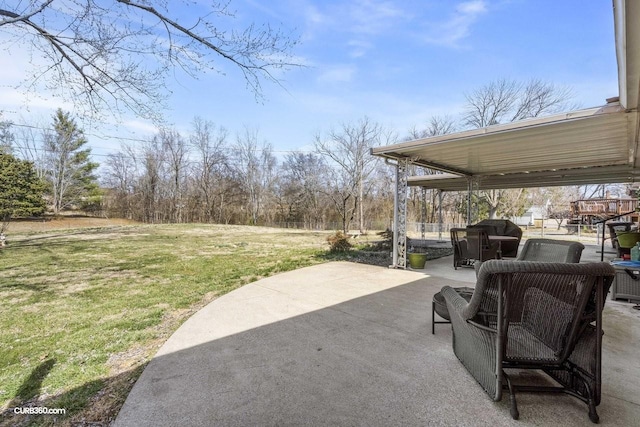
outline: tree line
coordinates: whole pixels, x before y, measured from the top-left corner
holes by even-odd
[[[380,144],[385,135],[381,126],[365,117],[355,124],[345,124],[325,135],[316,135],[313,152],[292,151],[279,158],[269,142],[261,139],[257,129],[246,128],[234,135],[223,127],[202,118],[194,118],[189,134],[184,135],[173,129],[160,129],[146,144],[124,145],[118,153],[109,155],[104,165],[104,187],[108,189],[104,207],[110,214],[146,222],[201,222],[210,223],[295,226],[314,229],[337,228],[345,230],[352,228],[367,229],[374,222],[389,223],[391,184],[375,178],[387,173],[381,162],[369,154],[370,148]]]
[[[431,117],[421,129],[414,128],[403,137],[366,117],[352,123],[344,123],[312,136],[313,148],[307,152],[293,151],[279,157],[270,142],[261,139],[259,131],[248,127],[234,134],[221,125],[199,117],[194,118],[187,134],[174,129],[159,127],[153,136],[140,143],[123,143],[118,151],[107,156],[97,176],[98,164],[92,160],[86,137],[69,113],[59,110],[54,114],[51,127],[36,136],[31,128],[16,134],[8,122],[0,122],[0,148],[5,156],[14,155],[31,165],[34,178],[41,180],[42,185],[34,184],[31,192],[40,191],[49,211],[57,215],[66,210],[77,210],[149,223],[179,223],[190,222],[289,226],[313,229],[357,229],[362,232],[391,226],[395,186],[393,168],[369,153],[372,147],[530,117],[553,112],[566,107],[568,90],[535,80],[525,83],[497,80],[467,95],[467,108],[458,121],[449,116]],[[549,216],[562,219],[570,201],[586,196],[593,188],[568,188],[500,190],[482,191],[474,195],[475,218],[519,216],[531,205],[546,205]],[[437,222],[441,202],[445,222],[466,223],[467,193],[448,192],[441,197],[436,191],[410,188],[408,221]],[[44,212],[40,204],[31,211],[14,210],[13,215],[31,215]],[[438,172],[413,169],[412,174]],[[605,193],[603,186],[594,191]],[[12,210],[5,206],[5,214]]]

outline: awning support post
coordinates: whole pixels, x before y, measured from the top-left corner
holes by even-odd
[[[467,206],[467,223],[469,226],[472,222],[472,211],[471,204],[472,200],[473,182],[471,179],[468,179],[468,185]]]
[[[426,228],[427,212],[426,190],[426,188],[421,186],[422,198],[421,223],[421,239],[425,239]]]
[[[443,222],[442,208],[443,198],[443,192],[442,190],[438,190],[438,219],[439,222],[438,227],[438,240],[442,242]]]
[[[396,189],[394,197],[394,219],[392,267],[406,269],[406,218],[407,196],[407,172],[408,160],[398,160],[396,167]]]

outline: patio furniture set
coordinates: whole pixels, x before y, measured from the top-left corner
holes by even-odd
[[[461,266],[473,266],[476,261],[484,261],[490,259],[516,256],[522,235],[522,230],[515,224],[507,220],[484,220],[474,225],[471,225],[465,228],[454,228],[450,229],[451,241],[454,251],[454,258],[453,262],[455,270]]]
[[[518,257],[512,260],[494,259],[499,250],[487,238],[488,232],[467,227],[465,239],[459,239],[463,230],[452,230],[452,239],[465,240],[469,249],[477,244],[483,251],[459,254],[460,266],[467,258],[476,261],[477,282],[474,288],[453,288],[445,285],[434,297],[432,304],[432,334],[436,323],[452,323],[453,352],[469,372],[492,399],[498,401],[502,399],[503,391],[508,392],[512,419],[519,419],[516,392],[566,393],[587,403],[590,421],[596,423],[600,420],[596,410],[601,398],[602,311],[615,274],[614,268],[607,262],[579,263],[584,246],[580,243],[545,239],[528,239]],[[522,370],[544,372],[547,379],[541,384],[539,375],[533,384],[529,375],[520,377]],[[515,255],[510,249],[502,247],[502,256]],[[435,321],[435,314],[449,321]],[[473,240],[477,234],[480,242]]]

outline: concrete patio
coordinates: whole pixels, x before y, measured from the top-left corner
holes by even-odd
[[[154,357],[134,387],[115,422],[115,426],[289,426],[310,425],[369,426],[490,426],[588,426],[587,405],[567,395],[518,395],[520,421],[511,420],[507,399],[494,403],[457,360],[451,349],[451,326],[436,325],[436,335],[431,335],[431,298],[443,285],[466,286],[475,281],[473,269],[453,269],[451,256],[428,262],[424,271],[406,271],[342,262],[328,263],[273,276],[245,286],[210,303],[179,328]],[[608,301],[604,316],[603,395],[598,411],[602,425],[628,426],[637,425],[640,414],[640,313],[627,303]],[[594,245],[584,251],[583,260],[600,260]]]

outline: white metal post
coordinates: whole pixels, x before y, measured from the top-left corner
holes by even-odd
[[[422,197],[421,228],[421,239],[425,240],[426,226],[427,207],[426,194],[426,189],[425,187],[421,187]]]
[[[394,199],[394,238],[393,263],[392,267],[406,269],[406,217],[407,195],[407,172],[408,160],[398,160],[396,167],[396,191]]]
[[[393,220],[392,229],[393,233],[392,254],[392,265],[389,267],[396,268],[398,265],[398,254],[397,250],[398,236],[398,177],[398,166],[396,163],[396,177],[395,182],[394,201]]]
[[[442,190],[438,190],[438,196],[439,210],[438,215],[439,219],[438,230],[438,241],[442,241],[443,224],[442,207],[443,196],[443,192]]]
[[[472,199],[473,183],[471,179],[469,177],[468,182],[468,193],[467,200],[468,204],[467,209],[467,224],[471,224],[472,222],[472,214],[471,203]]]

